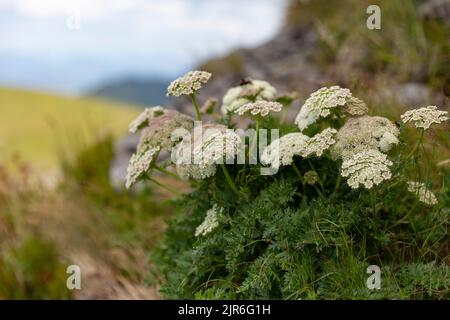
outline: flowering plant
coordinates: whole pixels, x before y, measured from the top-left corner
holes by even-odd
[[[180,212],[171,223],[159,249],[155,252],[158,274],[163,276],[162,292],[169,298],[296,298],[333,297],[332,283],[346,281],[344,268],[354,268],[359,272],[369,259],[383,265],[391,287],[407,279],[408,269],[418,256],[433,264],[430,273],[447,270],[431,252],[447,241],[445,230],[427,229],[432,225],[446,226],[447,196],[433,193],[428,186],[432,180],[424,174],[417,180],[417,163],[422,157],[425,130],[448,120],[448,113],[433,106],[409,111],[400,117],[404,124],[399,126],[387,118],[369,115],[366,103],[352,94],[350,90],[336,86],[319,89],[306,99],[293,124],[285,123],[283,113],[292,101],[284,98],[266,81],[251,80],[229,90],[223,98],[220,123],[195,122],[190,116],[159,107],[148,109],[130,125],[131,131],[142,130],[142,138],[136,154],[130,162],[128,187],[140,179],[149,179],[167,188],[150,175],[153,169],[181,179],[190,179],[194,191],[180,198]],[[197,120],[209,115],[201,113],[195,98],[212,75],[202,71],[194,71],[173,82],[169,88],[169,94],[177,96],[184,94],[191,96]],[[421,225],[424,234],[417,236],[418,246],[413,248],[401,242],[401,235],[419,232],[413,221],[420,210],[428,210],[433,218],[424,218]],[[341,297],[367,297],[372,295],[362,281],[341,292]],[[413,147],[408,147],[405,124],[413,122],[421,132]],[[172,151],[171,161],[157,162],[162,149]],[[377,293],[379,297],[397,297],[401,293],[385,290]],[[436,292],[450,287],[449,281],[437,284]],[[427,237],[434,237],[429,252],[425,252]],[[398,255],[409,256],[399,263],[393,263]],[[252,121],[241,121],[245,116]],[[241,128],[243,122],[251,124]]]

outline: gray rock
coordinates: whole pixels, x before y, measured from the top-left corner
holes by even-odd
[[[112,162],[110,166],[109,175],[110,182],[113,188],[117,190],[123,190],[125,186],[126,174],[129,161],[132,155],[136,150],[137,145],[139,140],[139,134],[128,134],[117,141],[114,147],[114,157]]]
[[[399,85],[396,91],[396,97],[399,103],[406,106],[415,107],[420,107],[425,105],[429,101],[431,93],[427,85],[420,83],[407,83],[405,84]]]

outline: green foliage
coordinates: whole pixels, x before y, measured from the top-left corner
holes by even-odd
[[[442,261],[447,253],[441,252],[443,246],[449,246],[447,235],[449,195],[448,187],[441,193],[442,207],[428,211],[405,192],[404,187],[399,184],[377,190],[377,199],[386,199],[377,203],[374,213],[367,193],[351,191],[343,185],[337,195],[326,194],[323,198],[303,191],[294,172],[280,172],[275,182],[266,181],[253,184],[251,190],[256,196],[246,204],[231,200],[229,193],[215,193],[214,185],[221,184],[221,176],[210,182],[211,188],[204,186],[190,195],[186,195],[178,204],[179,212],[171,221],[160,245],[153,256],[163,283],[161,291],[166,298],[230,299],[234,298],[247,299],[342,299],[393,298],[397,299],[418,298],[449,298],[450,287],[448,268]],[[225,208],[228,220],[206,237],[194,238],[195,228],[202,222],[205,213],[212,203],[217,203]],[[378,264],[382,270],[382,289],[373,291],[366,288],[366,268],[371,264]]]
[[[7,299],[69,299],[72,293],[67,289],[66,284],[67,276],[65,266],[60,262],[58,252],[54,244],[39,237],[29,237],[22,239],[18,246],[8,247],[0,247],[0,298]]]

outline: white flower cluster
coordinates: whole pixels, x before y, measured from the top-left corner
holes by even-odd
[[[417,128],[422,128],[425,130],[429,128],[433,123],[439,124],[446,121],[450,119],[447,111],[441,111],[437,109],[437,106],[429,106],[423,107],[418,109],[410,110],[401,115],[401,118],[404,123],[412,122]]]
[[[287,134],[274,141],[268,146],[264,150],[261,156],[261,163],[266,165],[270,165],[275,168],[279,168],[280,165],[286,166],[291,164],[295,155],[299,154],[299,150],[303,150],[306,144],[308,137],[299,132]]]
[[[279,112],[283,109],[283,105],[277,102],[276,102],[261,100],[243,105],[236,109],[235,111],[238,115],[242,115],[247,112],[249,112],[253,115],[257,115],[259,114],[264,117],[268,115],[271,112]]]
[[[388,160],[386,155],[377,150],[371,149],[354,154],[351,158],[343,161],[341,175],[348,178],[347,182],[350,187],[354,189],[358,188],[360,184],[369,190],[372,186],[380,184],[383,180],[387,180],[391,178],[391,173],[389,168],[393,163],[389,160]]]
[[[173,139],[173,136],[176,131],[180,129],[190,130],[194,127],[194,122],[192,118],[175,110],[167,110],[164,114],[154,118],[149,122],[149,126],[143,129],[139,143],[138,150],[143,147],[150,146],[158,146],[162,149],[171,150],[178,141]]]
[[[251,102],[255,102],[261,100],[271,101],[275,100],[277,94],[277,90],[272,86],[268,82],[259,80],[251,80],[241,85],[236,87],[230,88],[224,96],[222,100],[222,105],[221,110],[223,114],[233,113],[240,107],[246,104]]]
[[[215,164],[210,165],[185,163],[181,162],[177,162],[176,167],[177,173],[181,179],[186,180],[192,178],[198,180],[202,180],[215,175],[217,170]]]
[[[211,76],[211,73],[204,71],[190,71],[178,79],[177,79],[172,82],[169,86],[167,92],[167,96],[174,96],[189,95],[193,94],[203,87],[203,85],[208,82]]]
[[[305,158],[311,155],[314,155],[318,157],[322,156],[323,152],[327,150],[336,142],[334,138],[337,132],[334,128],[328,128],[308,139],[304,148],[300,151],[300,155]]]
[[[356,97],[353,96],[348,99],[346,104],[343,107],[343,111],[351,115],[356,116],[361,116],[367,113],[368,112],[368,108],[365,102],[362,100]]]
[[[237,155],[241,142],[241,138],[232,130],[222,125],[204,125],[199,136],[195,136],[196,132],[194,128],[194,135],[188,139],[184,139],[178,146],[176,153],[176,159],[177,171],[182,178],[187,178],[191,177],[197,179],[203,179],[215,174],[216,170],[216,164],[225,163],[233,158]]]
[[[131,133],[135,133],[139,130],[148,125],[152,119],[165,113],[165,109],[163,107],[159,106],[154,106],[156,107],[147,108],[134,120],[130,123],[129,128],[129,132]]]
[[[264,150],[261,158],[261,162],[266,165],[271,164],[274,168],[278,168],[281,165],[290,165],[293,161],[294,156],[298,155],[304,158],[313,155],[318,157],[322,156],[323,152],[336,142],[333,138],[337,131],[331,128],[327,128],[320,133],[312,137],[309,137],[301,133],[289,133],[274,141]]]
[[[321,117],[328,117],[331,113],[331,109],[341,106],[343,111],[353,115],[364,115],[367,111],[367,107],[363,101],[354,97],[349,89],[338,87],[340,86],[334,86],[330,87],[324,87],[311,94],[309,98],[305,102],[296,118],[295,122],[301,131],[302,131],[310,125],[314,123]]]
[[[336,136],[336,142],[330,149],[332,157],[336,159],[340,158],[345,159],[349,158],[354,154],[366,150],[373,149],[385,152],[389,151],[393,145],[399,143],[398,137],[400,133],[396,125],[386,118],[375,116],[361,116],[363,117],[352,118],[348,119],[342,128],[338,132]]]
[[[193,121],[190,117],[173,110],[166,110],[159,107],[146,109],[132,124],[129,129],[135,132],[144,126],[136,152],[131,158],[127,169],[126,184],[126,188],[130,188],[143,174],[151,169],[151,165],[162,149],[170,150],[178,142],[171,137],[175,131],[181,128],[185,130],[190,130],[193,126]]]
[[[156,155],[159,151],[161,147],[155,146],[157,147],[151,147],[147,149],[132,155],[127,169],[126,182],[126,188],[129,189],[132,185],[136,183],[139,178],[144,174],[150,170],[150,166]]]
[[[305,182],[310,185],[314,185],[315,184],[319,181],[319,177],[316,171],[309,170],[311,171],[307,171],[304,175]]]
[[[196,228],[195,235],[196,237],[203,236],[204,236],[211,232],[219,226],[219,218],[223,211],[223,208],[218,207],[216,204],[213,207],[206,212],[206,216],[203,222]]]
[[[428,205],[434,205],[438,203],[438,201],[435,195],[432,191],[428,190],[425,184],[421,182],[416,182],[411,181],[407,182],[408,187],[408,191],[413,193],[418,197],[419,201],[420,201]]]

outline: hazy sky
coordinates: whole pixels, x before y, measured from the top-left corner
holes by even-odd
[[[135,75],[173,77],[187,70],[206,57],[219,55],[239,46],[254,46],[271,38],[278,30],[281,25],[284,13],[285,0],[0,0],[0,85],[17,86],[76,94],[104,80],[130,74]]]

